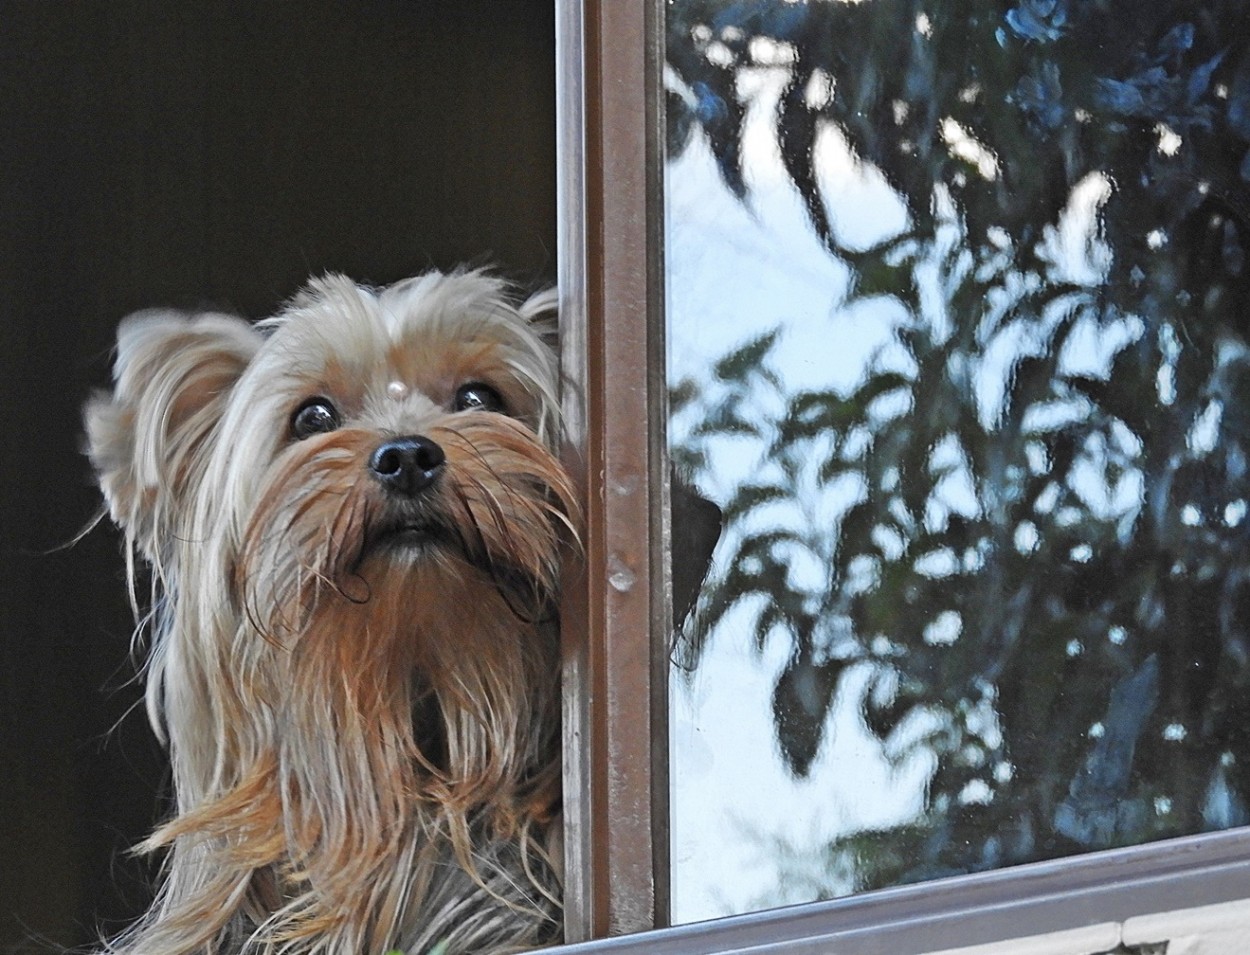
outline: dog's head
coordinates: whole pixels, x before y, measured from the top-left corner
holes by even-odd
[[[87,405],[88,448],[112,516],[136,553],[151,565],[157,597],[154,645],[149,663],[149,709],[171,744],[180,814],[154,842],[193,845],[199,869],[167,904],[190,930],[198,914],[231,898],[249,898],[258,925],[266,909],[287,911],[283,933],[301,935],[353,920],[351,897],[392,864],[407,831],[443,829],[463,862],[468,860],[473,825],[505,840],[554,807],[558,773],[551,757],[558,711],[555,646],[547,626],[563,546],[575,537],[573,490],[553,451],[558,429],[556,363],[548,340],[554,298],[546,293],[515,305],[504,283],[482,272],[427,275],[375,292],[333,275],[312,283],[278,317],[253,325],[228,316],[149,312],[128,319],[120,329],[114,388]],[[395,898],[377,898],[372,909],[396,908]]]
[[[256,618],[279,629],[296,623],[328,587],[350,595],[397,574],[454,575],[474,566],[500,584],[522,582],[549,592],[554,582],[558,544],[571,504],[568,482],[551,452],[558,424],[554,354],[543,339],[552,301],[548,293],[513,307],[501,282],[479,273],[429,274],[374,293],[335,275],[312,283],[280,316],[254,326],[228,316],[147,312],[129,318],[120,329],[115,391],[87,405],[88,448],[114,519],[159,573],[174,573],[178,541],[219,537],[229,566],[204,571],[232,577],[238,596],[281,608],[285,620]]]

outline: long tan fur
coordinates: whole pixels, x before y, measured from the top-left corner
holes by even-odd
[[[482,272],[426,275],[377,292],[332,275],[312,283],[281,315],[256,326],[222,315],[141,314],[122,324],[113,392],[97,395],[86,407],[89,452],[112,516],[125,532],[129,552],[151,567],[152,602],[146,676],[150,718],[170,747],[177,804],[175,814],[144,846],[168,851],[160,895],[148,916],[110,947],[128,955],[275,952],[380,955],[389,950],[485,953],[517,950],[559,940],[559,862],[549,851],[559,812],[557,641],[551,615],[561,557],[576,537],[572,487],[552,452],[557,430],[555,359],[547,343],[550,295],[515,306],[505,285]],[[446,457],[437,481],[411,500],[398,501],[369,472],[369,458],[385,440],[414,434],[438,443]],[[311,396],[330,400],[342,419],[327,432],[293,437],[291,416]],[[483,382],[503,397],[503,410],[454,410],[457,388]],[[438,532],[411,545],[389,546],[384,531],[414,514]]]

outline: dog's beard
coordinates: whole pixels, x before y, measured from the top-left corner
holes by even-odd
[[[247,529],[234,577],[240,602],[257,630],[280,643],[299,631],[331,595],[365,605],[378,589],[409,596],[408,585],[434,588],[463,578],[495,587],[523,620],[543,613],[556,586],[562,537],[568,536],[572,489],[557,462],[526,429],[504,416],[484,413],[464,417],[454,428],[434,426],[427,433],[447,454],[446,469],[432,486],[412,496],[391,494],[366,477],[362,464],[378,437],[373,432],[345,430],[291,449],[264,490]],[[434,594],[421,604],[433,604],[441,598]]]
[[[468,874],[488,889],[493,873],[481,847],[527,844],[532,826],[551,819],[558,799],[556,672],[558,647],[548,617],[573,492],[556,460],[525,428],[498,414],[472,414],[426,433],[443,447],[448,459],[436,483],[414,496],[391,495],[369,477],[363,464],[378,439],[377,433],[346,429],[294,446],[276,463],[242,534],[231,576],[236,619],[232,642],[209,649],[206,697],[217,736],[215,754],[178,781],[183,812],[149,843],[204,853],[220,885],[198,887],[199,906],[165,923],[184,932],[211,898],[227,910],[242,895],[244,913],[271,938],[293,943],[336,932],[344,950],[383,951],[413,899],[426,896],[435,861],[413,856],[451,852]],[[550,915],[552,902],[533,889],[518,902]],[[197,929],[208,939],[221,930],[202,920]],[[533,867],[546,865],[534,847]]]

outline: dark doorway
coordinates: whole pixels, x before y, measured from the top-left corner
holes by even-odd
[[[166,3],[161,0],[2,0],[0,9],[0,341],[3,441],[0,517],[0,952],[89,943],[144,908],[150,873],[126,852],[163,813],[163,760],[144,719],[128,649],[132,627],[117,536],[102,524],[73,547],[59,549],[90,521],[100,502],[79,446],[81,404],[92,388],[106,384],[114,326],[131,309],[157,305],[218,307],[257,317],[269,314],[311,274],[338,270],[364,282],[383,283],[433,267],[491,260],[525,281],[554,277],[555,206],[553,5],[549,1],[330,0]]]

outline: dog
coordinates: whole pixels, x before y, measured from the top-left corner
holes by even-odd
[[[335,274],[313,280],[276,316],[254,324],[220,313],[138,312],[119,326],[113,389],[95,394],[85,408],[87,450],[111,517],[123,532],[132,603],[145,565],[153,594],[139,629],[150,641],[143,668],[148,716],[170,751],[175,809],[139,850],[166,851],[160,887],[148,915],[106,948],[129,955],[304,953],[351,955],[512,952],[561,940],[559,648],[554,610],[562,561],[578,546],[574,486],[558,459],[558,372],[553,350],[555,295],[548,290],[523,300],[489,271],[431,272],[383,289],[366,288]]]

